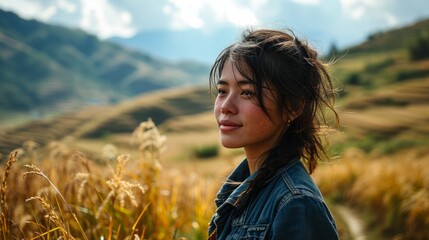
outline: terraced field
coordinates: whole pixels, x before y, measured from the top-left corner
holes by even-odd
[[[25,141],[33,141],[43,146],[51,141],[60,140],[66,137],[81,138],[99,138],[110,134],[131,132],[138,126],[141,121],[145,121],[150,117],[158,126],[167,121],[174,121],[175,117],[187,116],[207,111],[211,108],[211,100],[207,89],[203,87],[194,87],[169,90],[148,94],[116,106],[103,106],[91,107],[78,112],[68,113],[53,119],[38,121],[34,121],[24,125],[4,129],[0,129],[0,153],[4,158],[14,149],[21,147]]]
[[[407,133],[415,135],[419,135],[423,136],[429,134],[429,79],[426,78],[421,80],[416,80],[401,84],[386,90],[381,90],[373,94],[356,98],[346,104],[343,108],[342,118],[344,127],[353,135],[362,136],[368,134],[378,133],[384,135],[393,136]]]

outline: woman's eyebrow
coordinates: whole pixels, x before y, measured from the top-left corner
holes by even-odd
[[[224,80],[221,79],[217,81],[216,85],[228,85],[228,82]]]
[[[252,81],[248,79],[244,79],[240,80],[236,81],[236,82],[239,86],[246,85],[254,85],[256,84]],[[226,81],[221,79],[217,81],[217,85],[229,85],[228,81]]]
[[[246,85],[254,85],[256,84],[252,81],[248,79],[244,79],[242,80],[238,80],[237,83],[239,86]]]

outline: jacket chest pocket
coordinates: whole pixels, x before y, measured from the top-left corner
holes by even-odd
[[[256,240],[265,239],[265,238],[268,234],[267,235],[269,228],[269,224],[255,224],[253,225],[244,225],[242,226],[243,228],[241,232],[241,235],[239,239],[246,240]]]

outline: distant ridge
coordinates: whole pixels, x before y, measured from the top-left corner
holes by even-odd
[[[159,59],[144,53],[124,48],[111,42],[101,41],[94,36],[79,30],[74,30],[63,27],[50,25],[33,20],[25,20],[11,12],[0,10],[0,119],[6,117],[2,112],[30,111],[31,110],[61,112],[71,109],[77,110],[84,106],[94,104],[111,104],[152,90],[205,83],[209,67],[203,64],[187,62],[173,63]]]
[[[395,50],[407,48],[413,42],[415,37],[425,32],[429,35],[429,18],[428,18],[400,28],[392,29],[387,31],[374,33],[368,36],[366,41],[353,47],[347,50],[350,53],[354,53],[358,52],[360,53],[374,51],[379,51],[377,52]]]

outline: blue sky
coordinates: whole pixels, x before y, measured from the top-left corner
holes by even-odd
[[[305,37],[319,49],[324,51],[334,42],[340,47],[346,47],[361,42],[370,34],[375,32],[407,25],[419,19],[429,17],[429,1],[423,0],[277,0],[109,0],[1,0],[0,8],[13,11],[27,19],[33,18],[44,22],[64,25],[74,28],[79,28],[96,35],[102,39],[117,37],[129,38],[140,32],[161,30],[168,31],[179,31],[194,30],[209,35],[215,33],[219,35],[219,30],[227,28],[234,28],[240,31],[248,26],[278,28],[292,28],[297,35]]]

